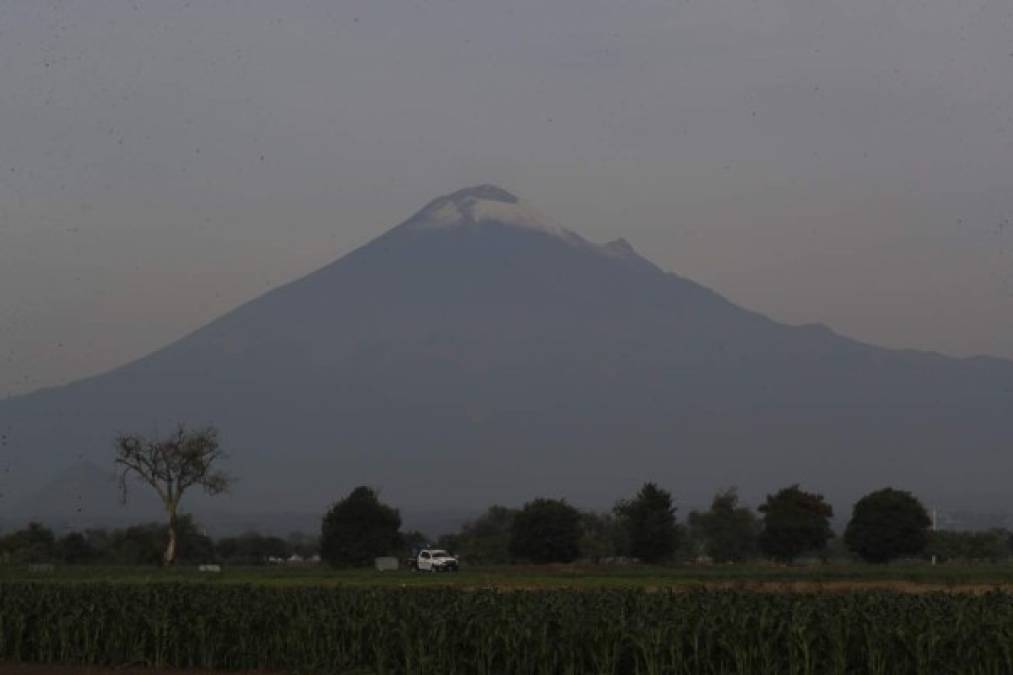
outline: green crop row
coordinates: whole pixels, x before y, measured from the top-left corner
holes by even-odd
[[[984,595],[863,593],[841,594],[780,594],[727,591],[647,592],[632,590],[498,592],[493,590],[273,587],[243,585],[13,582],[0,584],[0,661],[121,666],[126,664],[227,669],[268,669],[312,673],[363,672],[421,674],[729,674],[926,673],[1013,674],[1013,595],[997,592]]]

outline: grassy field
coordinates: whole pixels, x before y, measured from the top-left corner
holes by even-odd
[[[742,590],[821,590],[838,591],[869,589],[917,591],[922,590],[948,590],[981,591],[997,588],[1013,590],[1013,564],[958,564],[933,566],[925,563],[896,564],[879,566],[849,563],[785,566],[764,564],[656,566],[617,566],[571,565],[468,567],[457,573],[435,574],[404,571],[378,572],[371,570],[333,570],[323,566],[287,567],[224,567],[221,573],[200,573],[195,567],[183,566],[172,569],[145,567],[60,566],[45,572],[31,572],[27,566],[0,566],[0,581],[37,580],[56,581],[153,582],[186,582],[216,584],[252,584],[270,586],[373,587],[441,587],[515,589],[695,589],[702,587]]]

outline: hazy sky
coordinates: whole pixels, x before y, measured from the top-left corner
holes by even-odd
[[[596,241],[623,236],[661,266],[709,285],[739,303],[791,323],[821,322],[868,342],[965,354],[1013,355],[1013,4],[1006,0],[516,0],[102,1],[0,0],[0,396],[64,382],[110,368],[172,341],[243,301],[319,267],[397,224],[434,196],[486,181],[511,189],[563,225]]]

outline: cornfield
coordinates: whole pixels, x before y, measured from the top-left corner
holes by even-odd
[[[308,673],[501,674],[830,674],[1013,674],[1013,595],[997,592],[979,596],[955,594],[906,595],[883,592],[840,594],[781,594],[732,591],[648,592],[634,590],[518,591],[431,589],[276,587],[249,585],[12,582],[0,584],[0,661],[120,666],[125,664],[226,669],[274,669]]]

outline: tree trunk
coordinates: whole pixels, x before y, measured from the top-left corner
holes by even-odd
[[[176,560],[177,538],[176,530],[177,522],[175,514],[171,514],[168,527],[168,541],[166,549],[164,553],[163,562],[164,566],[173,566]]]

